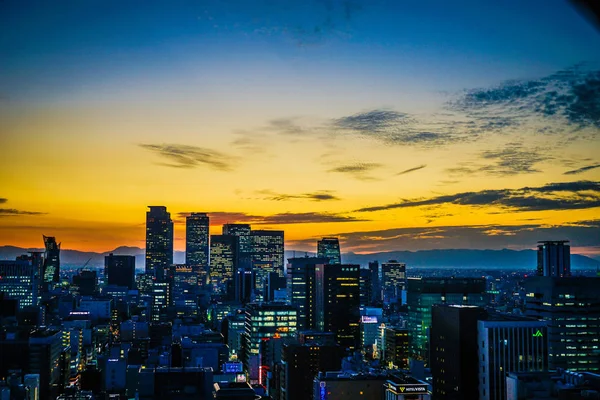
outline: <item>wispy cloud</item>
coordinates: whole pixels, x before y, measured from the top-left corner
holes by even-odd
[[[590,165],[586,166],[573,170],[568,171],[563,174],[565,175],[574,175],[579,174],[598,168],[600,168],[600,164],[593,164],[595,165]]]
[[[417,250],[440,249],[455,249],[464,248],[467,243],[469,248],[484,249],[500,249],[507,248],[520,249],[534,247],[538,240],[556,240],[569,239],[573,246],[597,246],[600,242],[600,220],[592,220],[568,224],[552,225],[539,223],[522,225],[478,225],[456,226],[427,226],[370,231],[331,233],[340,238],[344,248],[348,251],[391,251],[399,249]]]
[[[382,167],[382,165],[378,163],[355,163],[353,164],[348,164],[342,165],[329,169],[328,172],[340,173],[347,174],[358,180],[374,180],[375,178],[368,174],[372,171]]]
[[[507,176],[521,174],[528,174],[541,172],[536,166],[538,164],[552,159],[553,157],[544,150],[539,148],[525,146],[521,143],[510,143],[499,149],[493,150],[487,150],[479,153],[477,161],[463,161],[456,167],[446,169],[446,171],[452,175],[464,175],[483,174],[499,176]]]
[[[477,192],[466,192],[418,199],[406,200],[396,203],[362,208],[355,211],[362,212],[370,212],[401,208],[448,204],[482,207],[497,207],[512,211],[534,211],[580,209],[600,207],[600,182],[584,181],[553,183],[538,187],[525,187],[518,189],[485,190]]]
[[[45,215],[48,213],[43,212],[31,211],[27,211],[15,209],[7,209],[4,208],[0,209],[0,217],[17,216],[32,216]],[[2,203],[1,200],[0,203]]]
[[[140,147],[156,154],[168,160],[170,163],[160,163],[160,165],[177,168],[194,168],[202,166],[207,166],[216,170],[225,171],[231,171],[236,158],[211,149],[196,146],[176,144],[139,144]]]
[[[536,80],[509,81],[493,88],[476,89],[467,91],[457,99],[449,101],[449,108],[472,116],[479,117],[491,114],[502,118],[524,118],[537,115],[546,118],[563,118],[568,123],[577,127],[593,127],[600,128],[600,70],[587,70],[579,65]]]
[[[368,219],[360,219],[355,217],[331,213],[308,212],[302,213],[279,213],[265,216],[255,215],[239,212],[230,212],[216,211],[214,212],[208,212],[210,219],[211,225],[221,225],[227,223],[246,223],[260,225],[279,225],[296,224],[319,223],[334,223],[351,222],[368,221]],[[178,217],[182,219],[189,215],[189,212],[178,213]]]
[[[424,164],[422,165],[408,169],[407,169],[396,174],[397,175],[402,175],[417,171],[427,167],[427,166],[428,165]]]
[[[5,198],[0,198],[0,204],[6,203],[7,201],[7,199]]]
[[[259,192],[259,194],[265,195],[264,200],[283,201],[294,200],[298,199],[302,200],[304,199],[312,201],[321,201],[340,200],[340,198],[336,196],[330,191],[325,190],[321,191],[312,192],[296,194],[292,194],[276,193],[269,190],[264,190]]]

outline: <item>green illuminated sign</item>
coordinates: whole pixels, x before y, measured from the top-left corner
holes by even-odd
[[[543,335],[539,329],[531,336],[536,337],[543,337]]]

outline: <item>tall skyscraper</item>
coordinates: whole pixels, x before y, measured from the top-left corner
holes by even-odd
[[[486,291],[486,280],[482,278],[407,278],[407,287],[408,325],[410,332],[409,337],[411,356],[416,359],[422,360],[427,363],[429,358],[429,333],[431,326],[432,314],[432,306],[438,304],[450,304],[484,306],[488,304],[488,295]]]
[[[146,272],[154,275],[157,279],[162,280],[164,277],[164,272],[173,262],[173,222],[170,215],[165,206],[149,206],[150,210],[146,213],[146,263],[145,268]]]
[[[300,330],[317,330],[323,327],[317,326],[317,292],[316,271],[317,267],[322,269],[328,263],[328,259],[324,258],[306,257],[288,258],[288,275],[290,280],[288,286],[289,298],[291,302],[298,310],[298,326]]]
[[[538,242],[537,261],[537,276],[567,277],[571,276],[570,255],[570,248],[568,240],[562,240],[560,241],[542,241]]]
[[[238,249],[238,264],[240,268],[248,269],[252,269],[252,252],[253,244],[251,234],[252,230],[250,224],[224,224],[222,228],[222,235],[229,235],[238,237],[239,246]]]
[[[268,230],[251,230],[252,246],[252,268],[255,272],[256,286],[257,290],[262,291],[264,279],[267,277],[269,272],[276,272],[283,277],[284,267],[284,231]]]
[[[43,236],[45,246],[44,265],[44,275],[43,279],[45,283],[55,283],[59,282],[60,278],[60,243],[57,243],[55,237],[51,237]]]
[[[372,300],[373,303],[378,303],[382,301],[381,287],[381,283],[379,269],[379,265],[378,261],[372,261],[374,262],[369,262],[368,267],[371,272],[372,292],[373,297]]]
[[[192,267],[192,271],[199,275],[202,282],[206,282],[209,272],[209,216],[205,213],[191,213],[186,219],[186,250],[185,261],[186,265]]]
[[[317,242],[317,257],[322,258],[326,258],[329,260],[329,264],[341,264],[341,255],[339,241],[338,237],[325,237]]]
[[[430,363],[433,380],[433,391],[436,398],[452,400],[477,400],[479,392],[478,388],[479,384],[478,375],[479,368],[478,355],[479,346],[477,333],[478,321],[486,318],[487,314],[483,308],[474,306],[442,305],[435,305],[432,310],[431,345]]]
[[[216,289],[224,293],[226,292],[228,283],[233,282],[234,273],[237,269],[238,246],[239,242],[237,236],[227,235],[212,235],[210,246],[210,281]]]
[[[38,304],[38,291],[39,287],[38,282],[38,268],[31,260],[17,258],[15,261],[9,260],[0,260],[0,292],[3,292],[6,298],[17,300],[20,309],[30,306],[34,306]]]
[[[573,277],[536,276],[526,279],[523,285],[526,292],[526,315],[532,317],[546,321],[548,330],[549,364],[551,369],[561,368],[565,370],[578,371],[600,371],[600,277],[577,278]]]
[[[382,263],[381,267],[382,273],[382,278],[383,298],[386,303],[401,302],[402,291],[406,290],[406,263],[401,263],[395,260],[391,260],[385,263]]]
[[[283,337],[295,337],[297,329],[297,311],[295,307],[282,303],[251,303],[246,306],[245,317],[245,329],[242,339],[242,360],[249,374],[251,381],[258,380],[260,360],[259,359],[259,350],[261,341],[266,338]]]
[[[479,361],[479,400],[506,400],[506,377],[509,372],[544,372],[548,370],[548,353],[546,323],[526,318],[504,315],[494,315],[489,316],[484,320],[478,321],[478,336],[477,343],[479,347],[478,357]]]
[[[360,314],[360,265],[343,264],[333,265],[329,264],[324,266],[319,265],[315,268],[316,276],[316,305],[317,311],[316,322],[318,330],[336,333],[337,341],[342,347],[354,350],[360,346],[360,330],[359,326]]]
[[[135,288],[135,256],[121,255],[113,255],[112,253],[105,257],[105,268],[104,272],[107,284],[126,287],[131,290]]]

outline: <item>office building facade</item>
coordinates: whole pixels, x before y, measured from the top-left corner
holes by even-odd
[[[582,278],[568,277],[564,278],[548,276],[537,276],[526,279],[523,285],[526,292],[526,305],[525,315],[546,321],[548,328],[549,364],[551,369],[561,368],[565,370],[595,372],[600,371],[600,277],[590,277]]]
[[[316,325],[318,330],[336,333],[337,342],[344,348],[354,350],[360,347],[360,329],[359,325],[360,319],[360,265],[344,264],[333,265],[329,264],[323,266],[319,265],[315,268],[316,276]]]
[[[201,283],[206,283],[209,272],[209,263],[210,251],[209,236],[210,238],[209,228],[210,224],[209,217],[206,213],[191,213],[186,219],[186,243],[185,264],[191,267],[199,275]]]
[[[542,321],[536,321],[531,319],[505,316],[488,316],[486,320],[478,321],[478,338],[477,343],[479,347],[478,355],[479,361],[479,400],[506,400],[506,378],[508,373],[531,372],[544,372],[548,370],[548,355],[546,323]]]
[[[252,250],[252,268],[255,273],[256,284],[255,286],[257,290],[262,291],[265,277],[271,272],[277,272],[280,276],[284,276],[284,232],[273,230],[251,230]]]
[[[17,301],[19,310],[31,306],[36,306],[38,303],[39,287],[38,283],[39,279],[38,273],[39,273],[38,267],[31,261],[23,260],[0,260],[0,292],[4,293],[5,298],[9,299],[13,299]]]
[[[105,267],[104,271],[107,284],[112,285],[126,287],[130,290],[134,290],[136,286],[135,281],[135,256],[121,255],[114,255],[112,253],[105,257]]]
[[[238,246],[239,242],[238,237],[231,235],[212,235],[210,246],[210,281],[214,289],[221,292],[226,293],[228,284],[233,281],[234,274],[237,269],[238,263]]]
[[[402,296],[402,292],[406,290],[406,263],[401,263],[395,260],[391,260],[381,264],[382,283],[383,295],[383,301],[387,303],[392,303],[401,302]]]
[[[145,271],[160,280],[164,279],[164,272],[173,262],[173,222],[170,215],[165,206],[149,206],[149,210],[146,214],[146,240]]]
[[[341,264],[341,253],[340,249],[339,240],[337,237],[325,237],[317,242],[317,257],[322,258],[328,259],[328,264]]]
[[[411,357],[420,360],[427,362],[429,357],[429,334],[432,318],[431,314],[433,305],[444,304],[486,306],[488,302],[488,295],[486,291],[486,280],[482,278],[407,278],[407,297],[409,336]]]
[[[478,387],[479,383],[478,375],[479,371],[478,354],[479,349],[477,332],[478,326],[478,321],[486,318],[487,314],[483,308],[474,306],[444,305],[434,305],[432,311],[432,325],[430,335],[431,347],[430,364],[433,381],[433,391],[434,397],[449,400],[478,399],[479,391]]]
[[[559,241],[542,241],[538,242],[537,259],[537,275],[540,276],[567,277],[571,276],[570,251],[569,241],[565,240]]]
[[[56,242],[56,238],[54,237],[43,236],[44,243],[45,247],[44,260],[44,274],[43,279],[44,283],[58,283],[60,279],[60,245],[62,244]]]

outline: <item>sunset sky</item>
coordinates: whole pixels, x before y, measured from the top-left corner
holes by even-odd
[[[166,205],[175,221],[176,249],[185,250],[185,213],[209,212],[214,234],[224,222],[248,222],[258,229],[284,229],[287,249],[314,250],[316,237],[340,235],[344,251],[362,252],[443,248],[532,248],[538,240],[569,239],[576,253],[600,256],[600,31],[566,1],[509,1],[257,0],[140,2],[114,1],[25,2],[7,0],[0,2],[0,244],[41,248],[42,234],[56,236],[64,248],[105,252],[121,245],[145,247],[145,206]]]

